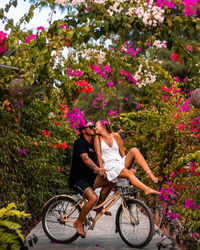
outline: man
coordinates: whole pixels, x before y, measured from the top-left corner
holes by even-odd
[[[71,187],[82,194],[87,200],[82,208],[79,216],[75,222],[74,221],[74,226],[77,231],[81,236],[85,238],[86,234],[83,225],[85,218],[88,213],[97,202],[97,200],[99,204],[104,201],[107,196],[110,192],[113,186],[113,183],[109,182],[105,179],[105,172],[100,170],[100,168],[96,165],[97,159],[94,150],[93,142],[93,138],[95,135],[94,127],[95,127],[91,121],[87,122],[86,120],[85,126],[80,126],[79,129],[81,136],[75,141],[73,149],[73,153],[72,164],[69,181]],[[93,189],[102,187],[99,199]],[[109,211],[106,215],[110,215]]]

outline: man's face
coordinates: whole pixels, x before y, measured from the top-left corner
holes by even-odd
[[[86,135],[92,136],[96,134],[95,133],[94,127],[95,127],[93,123],[92,122],[88,122],[85,126],[83,130],[84,131]]]

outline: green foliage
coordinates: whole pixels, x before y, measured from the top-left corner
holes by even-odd
[[[19,223],[22,219],[26,218],[30,218],[30,214],[27,214],[24,212],[19,211],[14,203],[11,203],[5,208],[0,209],[0,241],[1,249],[10,249],[17,250],[21,248],[19,247],[22,247],[24,243],[24,237],[21,231],[21,227]]]

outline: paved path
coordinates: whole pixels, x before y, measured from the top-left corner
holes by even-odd
[[[51,242],[44,233],[43,231],[41,222],[33,229],[27,237],[27,241],[30,236],[34,234],[38,237],[38,242],[30,249],[45,250],[62,250],[71,249],[69,250],[82,249],[113,249],[113,250],[117,249],[126,250],[134,248],[130,248],[123,242],[118,233],[115,233],[115,217],[117,209],[119,205],[119,200],[109,210],[112,214],[112,216],[107,216],[103,215],[97,222],[95,226],[94,230],[89,230],[85,239],[80,237],[72,243],[68,244],[56,244]],[[143,249],[146,250],[156,250],[157,248],[156,244],[161,241],[161,235],[155,234],[151,242]],[[165,243],[167,242],[170,243],[170,240],[166,238]]]

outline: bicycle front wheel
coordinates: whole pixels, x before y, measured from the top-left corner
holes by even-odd
[[[80,213],[80,207],[78,206],[75,207],[76,202],[72,199],[68,197],[58,196],[53,199],[48,203],[44,209],[42,219],[42,223],[43,229],[48,238],[52,240],[53,241],[60,243],[70,243],[75,240],[79,237],[79,235],[73,225],[73,221],[75,221],[78,217]],[[68,215],[66,216],[67,220],[68,221],[61,221],[62,216],[66,214],[69,210],[70,211]]]
[[[138,248],[142,248],[146,246],[151,240],[153,236],[154,232],[154,223],[152,214],[148,206],[140,200],[136,199],[132,199],[134,200],[130,200],[126,201],[126,203],[125,212],[121,204],[120,208],[119,206],[117,213],[116,218],[117,231],[119,232],[120,236],[122,239],[128,246]]]

